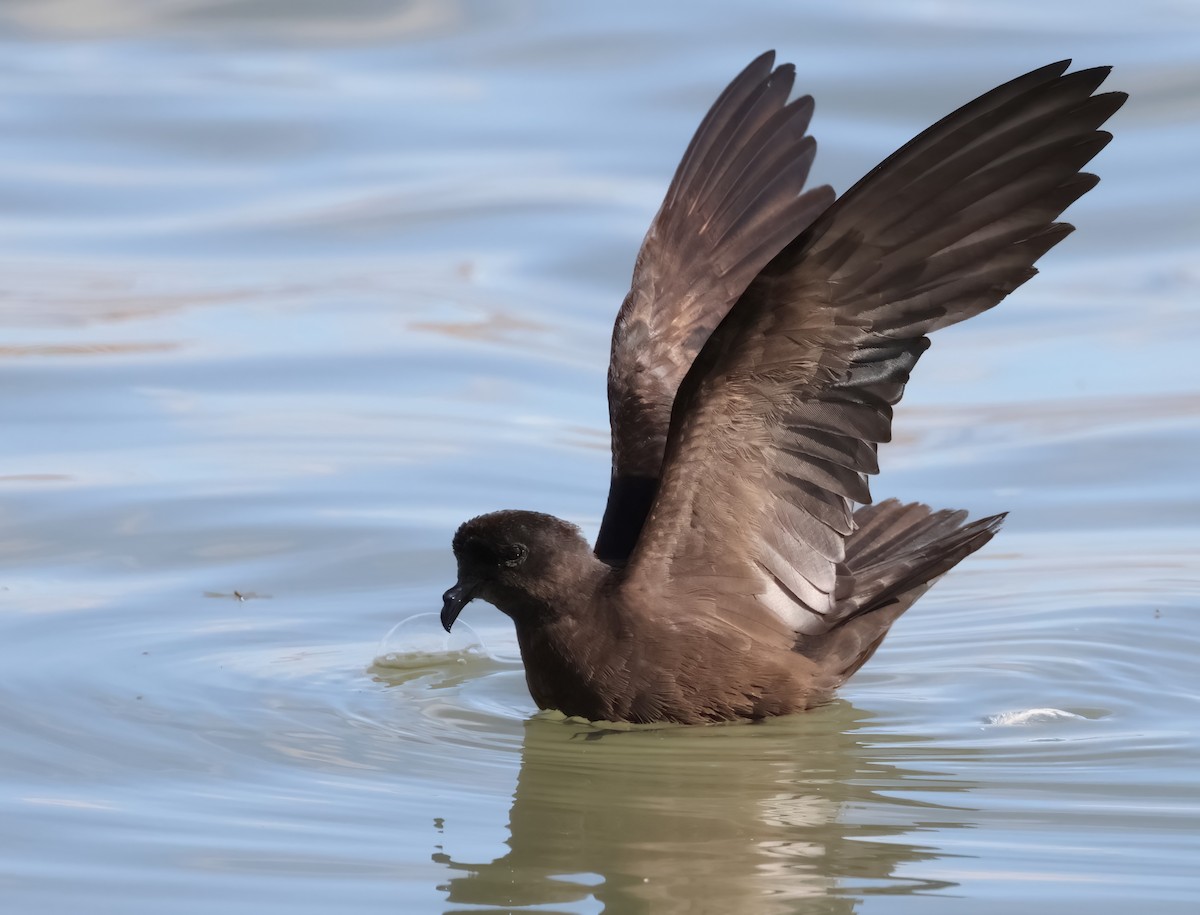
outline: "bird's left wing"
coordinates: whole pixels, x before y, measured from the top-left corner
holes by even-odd
[[[608,387],[613,459],[609,498],[595,551],[609,563],[623,563],[633,546],[658,483],[672,405],[679,384],[706,339],[763,266],[832,202],[834,194],[827,186],[802,193],[816,147],[806,130],[814,107],[810,96],[788,101],[796,73],[790,63],[775,67],[773,51],[754,60],[721,94],[696,131],[638,253],[631,286],[614,324]]]

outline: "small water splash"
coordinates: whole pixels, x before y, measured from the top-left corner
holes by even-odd
[[[393,626],[380,642],[379,653],[374,662],[373,667],[402,671],[444,666],[451,663],[466,664],[472,659],[490,657],[488,650],[481,636],[468,624],[460,620],[450,633],[443,631],[438,614],[430,612],[411,616]]]
[[[1056,708],[1043,707],[1023,710],[1008,711],[985,717],[985,724],[989,726],[1002,727],[1022,726],[1033,725],[1062,720],[1089,720],[1086,716]]]

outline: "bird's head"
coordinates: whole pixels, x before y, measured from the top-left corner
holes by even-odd
[[[479,516],[463,524],[453,537],[453,549],[458,565],[458,582],[444,594],[441,623],[448,632],[467,603],[476,598],[488,601],[519,623],[553,611],[564,595],[563,587],[577,591],[586,585],[588,569],[601,566],[577,527],[550,515],[526,511],[501,511]]]

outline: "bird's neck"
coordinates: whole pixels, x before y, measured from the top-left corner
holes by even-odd
[[[612,601],[591,599],[597,592],[583,593],[566,605],[538,618],[514,618],[528,687],[539,708],[559,710],[565,714],[593,720],[616,720],[621,714],[613,701],[622,697],[612,679],[624,680],[632,641],[624,635],[625,624]]]
[[[606,684],[599,681],[611,665],[621,666],[621,625],[614,602],[604,599],[605,590],[612,585],[614,572],[589,552],[585,555],[567,555],[554,562],[554,574],[538,575],[536,588],[513,590],[496,595],[495,605],[514,620],[530,693],[540,708],[551,708],[588,718],[609,718],[614,714],[605,702]]]

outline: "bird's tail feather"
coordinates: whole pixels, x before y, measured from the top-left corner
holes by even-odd
[[[958,562],[987,543],[997,531],[1006,515],[999,514],[965,524],[966,511],[934,511],[920,503],[903,504],[893,499],[859,509],[853,516],[858,529],[847,540],[845,563],[854,585],[850,596],[841,602],[823,634],[806,636],[796,649],[818,661],[836,686],[858,670],[874,653],[896,619]]]

